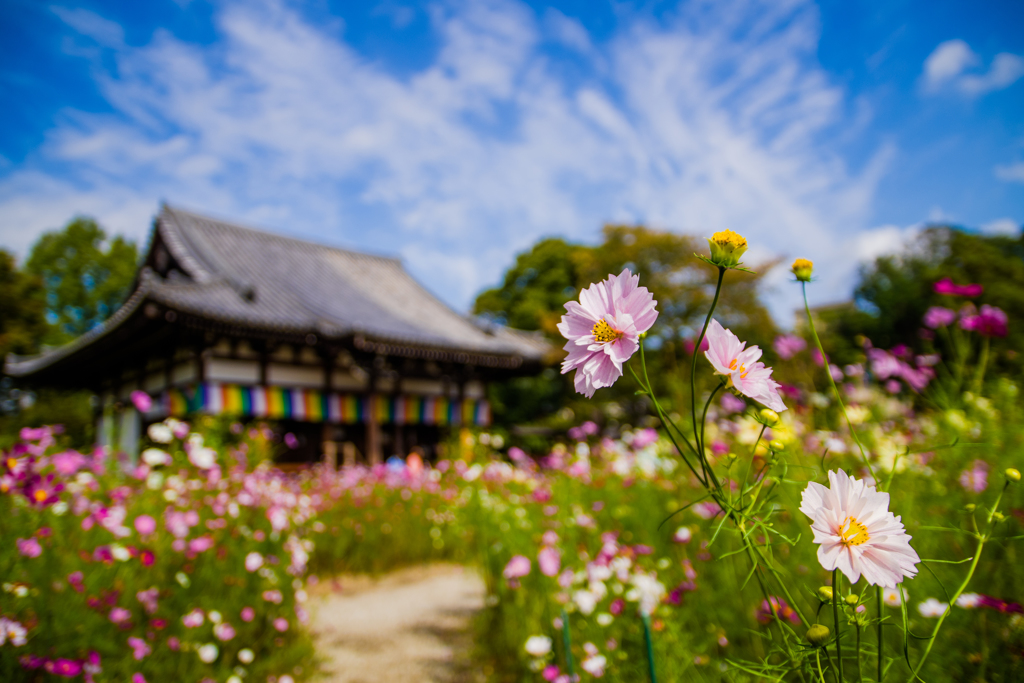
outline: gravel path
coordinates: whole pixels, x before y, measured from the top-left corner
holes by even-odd
[[[474,612],[482,608],[485,591],[482,581],[471,570],[451,565],[434,565],[401,570],[377,579],[362,577],[342,577],[326,586],[314,599],[314,624],[319,654],[324,660],[325,680],[331,683],[374,683],[388,681],[407,683],[474,683],[482,679],[470,668],[469,651],[472,643],[468,623]]]

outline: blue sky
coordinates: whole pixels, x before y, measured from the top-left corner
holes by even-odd
[[[729,227],[749,237],[751,263],[804,255],[817,261],[820,278],[812,294],[820,303],[848,297],[859,261],[898,247],[927,221],[949,221],[987,232],[1019,232],[1024,210],[1024,7],[1020,2],[886,2],[775,0],[526,3],[513,0],[414,3],[259,0],[40,3],[36,0],[4,0],[0,27],[0,233],[0,245],[23,256],[40,232],[59,227],[77,213],[95,216],[106,228],[143,241],[161,201],[345,247],[399,255],[419,280],[459,310],[466,310],[477,291],[496,282],[515,254],[548,234],[592,243],[605,221],[632,222],[701,235]],[[780,322],[789,323],[796,293],[782,266],[770,272],[767,299]]]

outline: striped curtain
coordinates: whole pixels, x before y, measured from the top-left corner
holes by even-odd
[[[212,383],[203,383],[188,389],[171,389],[163,393],[161,403],[164,414],[179,417],[191,413],[221,414],[272,419],[291,419],[300,421],[351,424],[367,422],[371,413],[379,424],[469,425],[488,426],[491,418],[488,401],[479,399],[465,399],[461,401],[444,397],[403,395],[395,396],[378,395],[374,397],[337,393],[325,393],[315,390]]]

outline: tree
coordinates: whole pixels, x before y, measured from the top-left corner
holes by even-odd
[[[105,233],[95,221],[89,218],[76,217],[63,230],[46,233],[33,246],[26,264],[26,271],[41,277],[45,292],[46,314],[51,326],[46,342],[53,344],[64,343],[87,332],[104,321],[122,303],[130,288],[135,272],[138,255],[136,245],[120,236],[108,241]]]
[[[17,269],[14,256],[0,249],[0,364],[8,353],[27,354],[36,352],[47,330],[44,314],[45,307],[43,287],[39,278],[21,272]]]

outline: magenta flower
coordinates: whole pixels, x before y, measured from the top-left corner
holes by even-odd
[[[782,360],[788,360],[806,348],[806,342],[803,338],[793,335],[779,335],[773,342],[772,347]]]
[[[522,555],[515,555],[510,560],[503,571],[503,576],[507,579],[514,580],[526,576],[530,573],[532,565],[529,559]]]
[[[83,664],[79,661],[61,658],[47,662],[44,668],[49,672],[57,676],[71,678],[78,676],[82,672]]]
[[[933,284],[933,291],[942,295],[967,297],[971,298],[980,296],[983,292],[983,286],[980,284],[956,285],[951,279],[947,277]]]
[[[658,316],[652,294],[644,287],[638,287],[639,278],[625,268],[618,276],[611,275],[605,280],[581,291],[579,302],[571,301],[565,304],[567,314],[563,316],[558,326],[559,331],[568,341],[564,348],[568,355],[562,365],[562,375],[576,369],[574,382],[577,392],[590,398],[598,388],[612,386],[622,374],[622,365],[639,349],[639,337],[652,327]]]
[[[147,413],[152,409],[153,401],[148,393],[137,390],[130,393],[130,398],[136,409],[143,413]]]
[[[147,683],[145,677],[140,673],[135,672],[132,677],[131,683]]]
[[[282,617],[278,617],[273,621],[273,625],[276,630],[283,633],[287,631],[289,627],[288,621]]]
[[[561,556],[559,551],[553,547],[545,547],[538,553],[538,565],[542,574],[549,577],[553,577],[557,575],[561,566]]]
[[[924,325],[932,329],[937,329],[940,327],[945,327],[953,323],[956,319],[956,312],[950,309],[943,307],[933,306],[928,309],[924,316],[923,321]]]
[[[133,656],[135,660],[140,661],[151,653],[151,648],[146,641],[136,637],[129,637],[127,641],[129,646],[133,651]]]
[[[240,613],[240,617],[243,621],[247,623],[253,621],[255,614],[255,610],[251,607],[247,606],[242,609]]]
[[[213,538],[207,534],[193,539],[189,541],[189,551],[196,554],[204,552],[212,548],[214,544]]]
[[[135,530],[142,535],[148,535],[152,533],[156,530],[156,522],[154,518],[148,515],[139,515],[134,521]]]
[[[45,477],[35,477],[31,479],[24,489],[24,494],[32,504],[41,507],[51,505],[59,500],[59,493],[64,489],[64,485],[56,480],[54,474],[50,474]]]
[[[740,341],[736,335],[721,326],[717,320],[712,319],[707,331],[709,348],[705,355],[715,369],[715,373],[726,377],[729,386],[739,393],[755,400],[772,409],[780,412],[787,409],[778,392],[779,384],[771,378],[772,370],[757,360],[763,355],[757,345],[746,348],[746,343]]]
[[[85,456],[72,450],[53,455],[51,460],[57,472],[63,476],[71,476],[87,464]]]
[[[38,541],[33,537],[26,539],[16,538],[16,546],[20,554],[26,557],[33,558],[39,557],[42,553],[42,548]]]
[[[959,477],[959,481],[962,487],[968,492],[979,493],[983,492],[987,487],[987,478],[989,467],[985,461],[979,459],[973,462],[971,469],[963,471]]]
[[[961,329],[975,332],[982,336],[991,337],[1006,337],[1008,333],[1008,319],[1006,313],[998,308],[983,304],[979,313],[963,317],[960,322]]]
[[[155,587],[146,590],[137,592],[136,595],[137,599],[143,606],[146,613],[152,615],[157,611],[158,605],[159,590]]]

